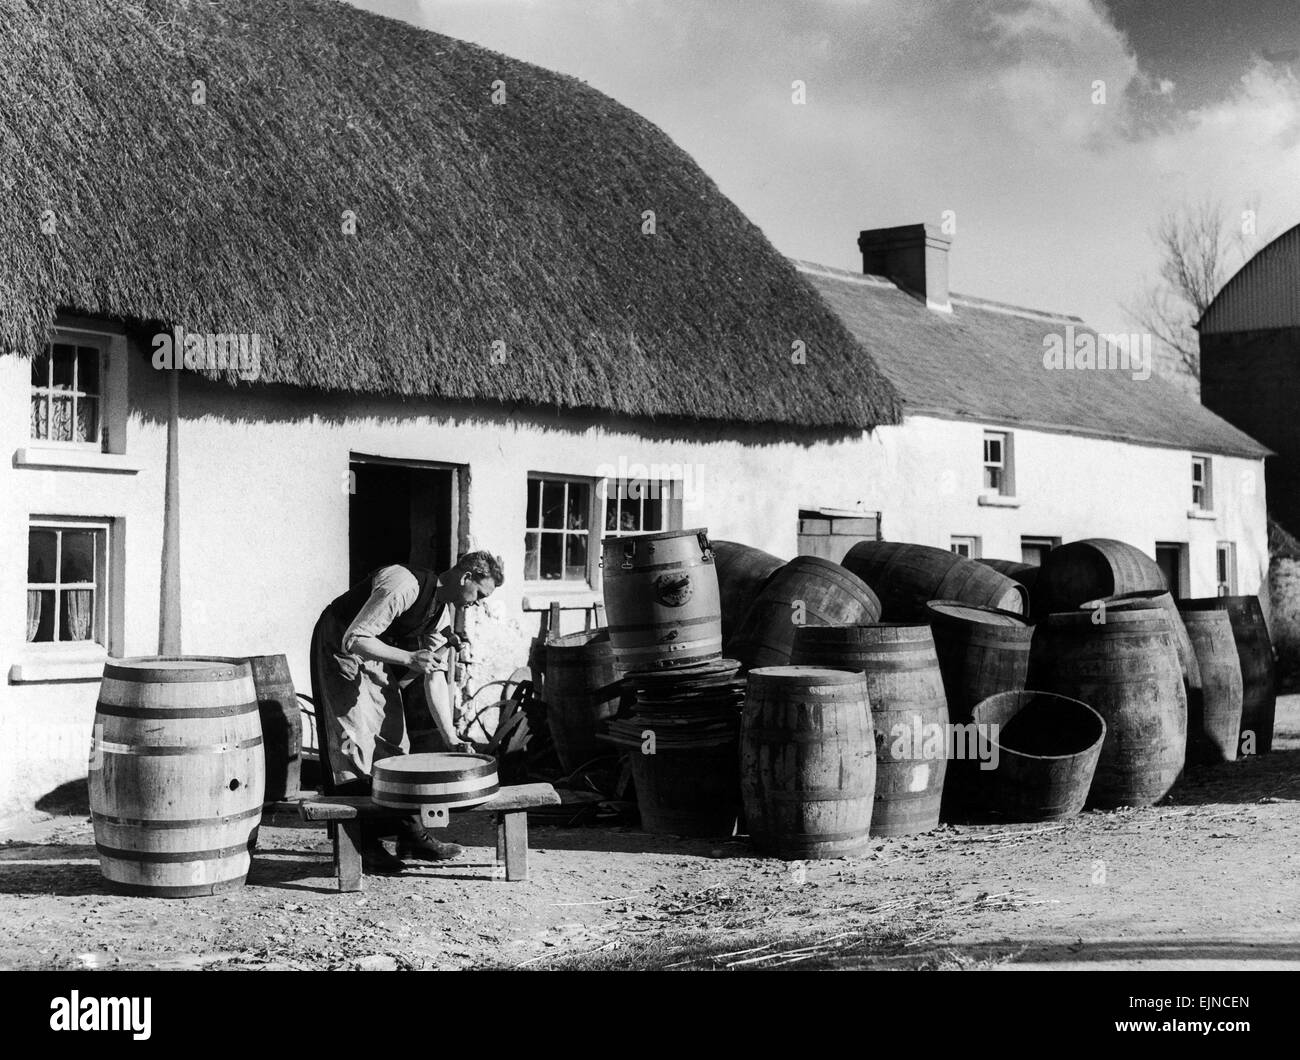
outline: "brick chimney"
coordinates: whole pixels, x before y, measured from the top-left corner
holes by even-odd
[[[948,284],[948,253],[952,239],[942,234],[938,226],[926,223],[862,231],[857,242],[863,255],[863,271],[867,274],[885,277],[912,296],[924,301],[929,308],[942,312],[952,312]]]

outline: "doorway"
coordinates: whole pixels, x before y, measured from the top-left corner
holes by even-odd
[[[1169,591],[1175,600],[1186,598],[1189,592],[1188,579],[1187,545],[1182,543],[1162,543],[1156,542],[1156,562],[1165,578]]]
[[[399,564],[441,571],[450,567],[458,556],[460,535],[459,468],[453,465],[421,464],[353,454],[349,464],[351,491],[349,497],[349,585],[355,585],[380,566]]]

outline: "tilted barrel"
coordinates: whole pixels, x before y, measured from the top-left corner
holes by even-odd
[[[106,664],[96,710],[89,773],[89,799],[101,872],[118,890],[157,897],[187,897],[213,894],[242,886],[249,869],[264,799],[264,758],[258,703],[250,666],[246,660],[199,657],[111,658]]]
[[[1028,609],[1028,595],[1024,587],[988,566],[939,548],[907,543],[864,541],[853,546],[843,559],[842,564],[869,585],[881,601],[881,618],[888,622],[929,622],[925,604],[934,599],[951,600],[1024,614]]]
[[[758,850],[786,858],[830,858],[860,853],[869,843],[876,778],[876,750],[865,676],[858,672],[818,667],[784,666],[760,668],[749,672],[741,738],[741,789],[750,836]]]
[[[1244,695],[1241,667],[1229,614],[1221,610],[1185,610],[1181,615],[1198,661],[1198,683],[1188,688],[1188,734],[1187,757],[1189,763],[1213,763],[1235,761],[1241,723]]]
[[[614,716],[619,706],[623,671],[618,667],[606,628],[556,637],[545,645],[546,672],[545,691],[547,722],[563,769],[567,774],[609,751],[596,737],[601,723]]]
[[[989,567],[1022,585],[1032,600],[1034,590],[1040,569],[1038,565],[1018,561],[979,557],[976,561]]]
[[[1094,538],[1067,543],[1051,549],[1043,561],[1034,589],[1034,613],[1040,615],[1079,608],[1085,601],[1144,591],[1164,591],[1168,589],[1164,575],[1154,560],[1137,548],[1119,540]]]
[[[728,643],[737,627],[770,577],[784,565],[785,561],[762,550],[746,545],[724,540],[712,540],[719,588],[723,644]]]
[[[969,721],[974,705],[997,693],[1024,690],[1028,672],[1033,627],[1024,616],[1011,612],[965,604],[956,601],[936,600],[928,603],[933,638],[942,673],[950,717],[954,721]]]
[[[1276,677],[1271,640],[1258,596],[1240,595],[1191,599],[1180,602],[1180,608],[1186,612],[1197,610],[1223,610],[1229,615],[1239,660],[1243,684],[1243,703],[1241,723],[1241,752],[1262,754],[1271,751],[1276,707]]]
[[[1166,590],[1146,590],[1086,601],[1081,608],[1090,610],[1104,605],[1108,611],[1139,609],[1145,607],[1157,607],[1163,609],[1169,617],[1184,681],[1189,689],[1199,685],[1199,672],[1197,658],[1180,613],[1171,593]]]

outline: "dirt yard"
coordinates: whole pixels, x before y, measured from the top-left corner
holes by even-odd
[[[876,841],[867,857],[800,864],[753,858],[743,841],[716,843],[651,836],[634,830],[532,828],[531,881],[513,884],[490,880],[494,835],[489,821],[461,817],[451,834],[468,848],[462,861],[367,881],[363,894],[339,894],[333,887],[326,835],[283,815],[264,825],[247,888],[227,896],[185,900],[127,898],[111,894],[100,877],[85,809],[11,828],[0,851],[0,969],[142,968],[319,969],[884,967],[1300,968],[1300,695],[1279,700],[1278,738],[1271,756],[1195,771],[1157,808],[1088,813],[1064,825],[943,827],[930,834]]]

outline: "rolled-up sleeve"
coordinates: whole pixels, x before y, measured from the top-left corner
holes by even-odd
[[[383,568],[376,573],[369,598],[347,629],[342,639],[342,651],[352,653],[356,639],[362,637],[377,637],[383,634],[397,617],[414,605],[419,595],[419,584],[413,573],[401,566],[396,565]]]

